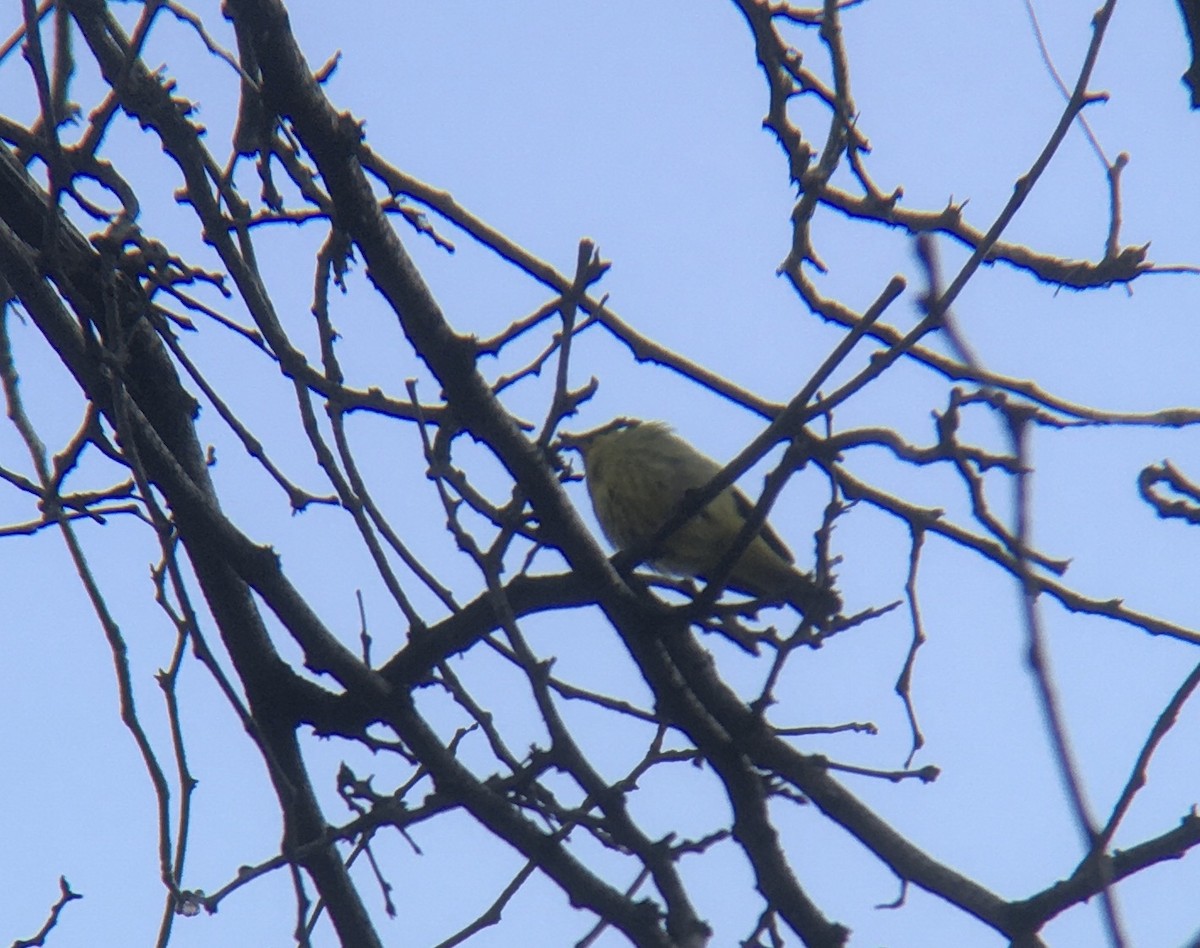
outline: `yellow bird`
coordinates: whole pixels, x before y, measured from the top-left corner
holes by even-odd
[[[651,539],[671,515],[683,505],[689,493],[705,486],[723,467],[674,433],[666,423],[619,419],[588,433],[563,436],[563,443],[580,451],[584,459],[586,483],[595,514],[607,539],[619,550],[628,550]],[[809,619],[818,622],[837,613],[841,600],[831,589],[819,587],[810,576],[795,567],[789,549],[766,523],[751,540],[728,576],[726,586],[736,592],[790,604]],[[735,540],[754,506],[740,490],[730,485],[662,542],[652,555],[652,565],[665,572],[708,580]]]

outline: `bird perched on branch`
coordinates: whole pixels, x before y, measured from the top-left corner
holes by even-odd
[[[674,513],[681,509],[690,494],[704,487],[723,467],[678,436],[665,423],[620,419],[581,435],[563,435],[563,443],[582,452],[586,481],[595,514],[608,540],[621,551],[646,545]],[[787,603],[815,622],[829,618],[840,609],[840,597],[794,566],[792,554],[769,525],[764,523],[731,569],[725,587],[741,593]],[[738,536],[754,506],[738,488],[729,486],[649,551],[651,564],[662,571],[706,580],[711,577]]]

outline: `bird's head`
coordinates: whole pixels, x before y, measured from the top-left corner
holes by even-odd
[[[576,434],[567,432],[560,432],[558,442],[562,448],[578,451],[586,460],[587,454],[591,447],[611,434],[632,429],[644,424],[641,420],[624,417],[617,417],[596,428]]]

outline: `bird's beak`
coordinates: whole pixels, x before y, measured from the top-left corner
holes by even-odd
[[[590,442],[591,433],[581,434],[573,434],[566,432],[560,432],[557,441],[557,447],[561,449],[574,450],[579,451],[582,455]]]

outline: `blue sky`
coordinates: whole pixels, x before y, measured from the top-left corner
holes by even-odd
[[[313,66],[342,53],[327,94],[366,123],[367,143],[393,163],[454,199],[566,274],[582,237],[593,238],[613,267],[599,288],[622,318],[650,337],[767,398],[787,400],[841,336],[807,311],[776,269],[790,246],[791,189],[780,149],[761,123],[767,95],[749,32],[733,3],[293,4],[291,22]],[[111,656],[55,534],[0,542],[9,686],[2,690],[0,829],[11,843],[0,904],[0,939],[35,932],[63,874],[87,898],[68,907],[51,945],[151,944],[161,910],[152,791],[118,715]],[[943,769],[932,786],[846,777],[845,783],[933,855],[1008,897],[1024,897],[1070,874],[1081,852],[1040,721],[1012,579],[931,537],[919,585],[928,640],[912,688],[928,744],[915,761]],[[873,2],[843,15],[860,127],[874,146],[867,163],[881,188],[905,187],[904,205],[932,210],[966,199],[966,219],[985,230],[1048,137],[1063,108],[1020,3]],[[1200,284],[1194,275],[1146,275],[1128,290],[1060,291],[1002,265],[980,269],[954,307],[961,329],[987,366],[1107,411],[1147,411],[1196,403],[1194,333]],[[1067,578],[1078,590],[1196,628],[1198,532],[1157,518],[1135,493],[1137,471],[1166,457],[1200,481],[1195,430],[1091,427],[1035,435],[1034,537],[1049,554],[1072,559]],[[1125,151],[1123,239],[1162,263],[1200,263],[1200,134],[1179,80],[1188,56],[1175,4],[1119,4],[1091,86],[1111,95],[1085,112],[1109,159]],[[1199,657],[1195,647],[1043,603],[1041,609],[1069,731],[1093,808],[1105,818],[1154,719]],[[329,625],[355,640],[361,587],[379,655],[400,647],[405,633],[343,514],[322,506],[296,516],[207,407],[200,431],[217,449],[214,477],[226,508],[259,542],[270,543]],[[180,684],[192,771],[200,778],[186,884],[211,891],[276,851],[279,827],[264,770],[208,676],[191,661]],[[900,769],[910,739],[894,686],[912,634],[903,609],[794,662],[781,689],[776,723],[876,722],[881,734],[810,740],[804,748],[868,767]],[[780,808],[780,831],[809,893],[863,945],[1001,945],[1004,940],[919,890],[897,911],[874,909],[898,894],[893,876],[811,808]],[[387,944],[434,945],[485,908],[521,863],[461,817],[414,830],[421,857],[395,836],[376,843],[402,911],[379,926]],[[600,390],[570,427],[580,430],[619,414],[665,419],[714,458],[731,458],[759,431],[761,421],[590,330],[576,341],[574,383],[596,376]],[[154,671],[169,662],[172,634],[148,597],[155,549],[145,529],[120,520],[80,533],[129,642],[143,721],[160,748],[168,738]],[[447,535],[411,428],[363,416],[351,423],[361,464],[384,506],[461,597],[479,583]],[[430,218],[458,247],[452,256],[397,224],[454,327],[486,337],[553,296],[448,223]],[[1076,128],[1004,238],[1068,257],[1094,259],[1103,251],[1108,209],[1104,169]],[[309,488],[327,491],[295,426],[294,394],[265,358],[209,323],[185,341],[276,459]],[[903,329],[915,324],[920,275],[905,235],[822,213],[813,231],[829,272],[817,277],[821,292],[861,311],[898,272],[910,288],[886,318]],[[332,307],[351,384],[401,394],[412,376],[427,400],[438,392],[359,266]],[[849,607],[864,608],[900,597],[908,564],[905,528],[862,506],[838,526],[839,580]],[[530,622],[531,642],[563,678],[646,702],[620,641],[595,616]],[[1116,845],[1127,846],[1172,828],[1197,800],[1199,711],[1190,704],[1162,747]],[[1195,853],[1118,887],[1132,945],[1182,945],[1200,929]],[[237,81],[184,24],[164,19],[146,50],[196,103],[218,160],[225,161]],[[286,944],[293,911],[288,879],[277,873],[230,897],[215,916],[178,920],[172,945]],[[123,121],[105,143],[114,163],[137,162],[145,232],[213,268],[188,207],[144,199],[179,187],[178,173],[134,122]],[[889,425],[922,444],[934,437],[929,412],[946,408],[945,380],[904,365],[840,410],[838,427]],[[264,236],[260,262],[285,323],[312,352],[312,257],[325,229],[313,224]],[[75,429],[83,404],[31,326],[9,320],[28,406],[52,451]],[[683,866],[700,910],[724,945],[746,936],[759,909],[744,863],[730,850]],[[701,834],[721,824],[723,802],[713,785],[661,775],[634,798],[650,830]],[[572,944],[590,927],[547,882],[537,880],[507,908],[504,924],[469,944],[512,945],[515,932],[545,932],[543,944]],[[960,483],[944,470],[913,471],[877,451],[861,450],[846,461],[856,474],[963,521],[969,513]],[[493,656],[475,653],[456,668],[524,747],[542,735],[525,691]],[[1037,5],[1048,48],[1069,85],[1088,43],[1095,4],[1059,0]],[[396,764],[343,745],[311,741],[308,750],[332,819],[346,818],[332,790],[342,758],[387,789],[406,779]],[[637,760],[645,734],[570,704],[564,711],[613,775]],[[803,561],[825,492],[814,471],[791,483],[771,518]],[[0,113],[28,121],[32,100],[27,70],[15,54],[0,64]],[[1050,944],[1101,944],[1097,910],[1083,906],[1045,929]],[[762,684],[763,663],[711,643],[722,673],[750,696]],[[517,415],[540,422],[551,378],[515,385],[506,402]],[[463,444],[463,459],[498,498],[508,489],[490,457]],[[816,143],[824,139],[825,114],[801,99],[793,114]],[[23,496],[0,490],[3,523],[36,515]],[[1000,449],[1003,434],[980,412],[966,422],[979,442]],[[0,465],[28,465],[10,427],[0,427]],[[234,41],[214,2],[195,7],[221,44]],[[827,69],[814,32],[795,31],[808,67]],[[450,735],[459,721],[430,694],[421,706]],[[77,101],[92,109],[97,89],[82,53]],[[942,264],[952,274],[967,255],[943,239]],[[80,472],[89,485],[116,475],[97,463]],[[989,478],[997,511],[1008,515],[1006,487]],[[486,748],[465,743],[463,753],[487,771]],[[375,911],[381,900],[364,874],[363,896]],[[243,194],[257,193],[251,168],[242,168]],[[483,370],[496,377],[518,364],[515,357]],[[15,6],[0,18],[5,36],[20,15]],[[592,523],[581,484],[571,494]],[[742,482],[756,492],[765,464]],[[866,348],[833,381],[865,363]]]

